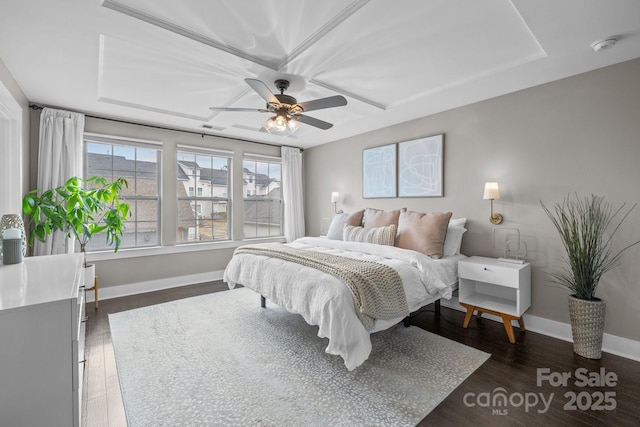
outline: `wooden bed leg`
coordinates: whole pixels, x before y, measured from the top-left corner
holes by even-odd
[[[266,308],[266,299],[265,297],[261,295],[260,298],[261,296],[261,308]]]
[[[440,301],[439,299],[435,301],[435,313],[436,319],[439,319],[441,314],[441,306]]]

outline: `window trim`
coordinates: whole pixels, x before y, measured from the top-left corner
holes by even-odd
[[[282,197],[282,156],[273,156],[249,153],[244,151],[242,158],[243,166],[243,176],[244,174],[244,161],[249,160],[247,161],[261,162],[278,163],[280,166],[280,175],[281,195],[280,199],[275,199],[269,198],[268,201],[279,200],[281,205],[280,208],[281,223],[280,221],[281,236],[267,236],[249,237],[243,236],[243,240],[251,240],[284,237],[284,201]],[[243,204],[252,195],[243,194]],[[243,232],[245,227],[244,210],[243,212]],[[250,183],[254,183],[253,179]],[[250,190],[246,191],[250,193]]]
[[[198,154],[209,155],[220,157],[225,157],[231,159],[233,159],[235,153],[232,151],[203,147],[194,146],[182,144],[176,144],[176,154],[178,151],[185,150]]]
[[[113,144],[120,145],[124,145],[123,143],[129,142],[141,147],[146,148],[158,149],[162,152],[163,145],[161,141],[142,139],[108,135],[100,134],[89,132],[84,132],[83,142],[85,140],[90,139],[96,142]]]
[[[158,247],[162,247],[162,211],[163,213],[162,201],[163,159],[163,144],[159,141],[100,134],[89,132],[83,132],[83,176],[87,178],[88,166],[85,161],[87,157],[87,142],[133,147],[138,148],[158,150],[157,168],[158,172],[156,176],[157,192],[157,196],[140,195],[128,200],[157,200],[157,225],[156,229],[157,239],[157,245],[137,246],[138,236],[136,230],[136,246],[127,248],[121,247],[118,251],[137,249],[142,249]],[[87,254],[94,253],[100,253],[104,250],[101,249],[87,252]],[[122,196],[122,201],[126,203],[128,197]]]
[[[271,160],[276,161],[281,163],[282,161],[282,157],[257,154],[249,153],[244,151],[243,156],[243,160],[249,160],[260,161]]]
[[[231,196],[232,192],[233,168],[234,151],[230,151],[211,148],[193,146],[182,144],[177,144],[175,152],[176,154],[176,167],[179,162],[178,155],[181,151],[182,153],[223,158],[227,159],[228,164],[227,177],[227,196],[215,196],[205,197],[197,195],[200,188],[194,182],[194,195],[192,196],[187,193],[187,197],[180,197],[176,194],[175,199],[177,212],[179,209],[179,201],[188,201],[197,203],[199,201],[207,201],[213,203],[220,202],[219,198],[226,199],[227,207],[227,239],[200,241],[194,241],[178,242],[179,238],[178,232],[179,212],[176,213],[176,223],[174,228],[176,239],[176,245],[212,244],[232,241],[233,225],[233,201]],[[176,176],[176,186],[180,184]]]
[[[250,238],[243,240],[225,240],[202,242],[182,243],[174,245],[154,246],[119,249],[118,253],[111,250],[96,251],[87,253],[87,261],[92,262],[151,256],[176,254],[236,248],[247,244],[247,241],[253,241],[263,243],[279,242],[282,243],[287,242],[283,235],[278,237]]]

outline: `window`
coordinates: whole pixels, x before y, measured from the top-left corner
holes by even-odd
[[[180,146],[177,155],[178,180],[177,191],[178,210],[177,243],[227,240],[230,240],[230,217],[229,181],[231,162],[231,153],[204,150]]]
[[[147,143],[85,134],[85,178],[100,176],[111,182],[120,177],[126,179],[128,183],[128,188],[123,188],[121,200],[130,205],[130,217],[126,222],[120,249],[160,245],[160,209],[159,186],[161,180],[159,164],[161,164],[161,148],[159,144]],[[87,247],[88,251],[106,250],[112,248],[106,244],[106,239],[98,235],[93,237]]]
[[[244,201],[244,238],[283,236],[283,207],[281,191],[281,160],[276,158],[257,156],[246,156],[243,160],[243,183],[245,196]]]

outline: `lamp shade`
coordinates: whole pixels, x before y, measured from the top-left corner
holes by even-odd
[[[337,203],[339,199],[339,193],[337,192],[332,192],[331,197],[331,202],[333,203]]]
[[[485,183],[483,199],[489,199],[493,200],[495,199],[499,199],[500,197],[499,187],[497,182],[487,182]]]

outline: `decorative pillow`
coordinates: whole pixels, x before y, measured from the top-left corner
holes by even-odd
[[[397,225],[391,224],[393,225],[372,228],[356,227],[348,225],[345,226],[343,234],[343,241],[361,242],[392,246],[394,245],[397,229]]]
[[[449,222],[449,227],[463,227],[463,229],[466,225],[466,218],[451,218]]]
[[[400,213],[406,211],[406,208],[401,208],[403,209],[388,211],[369,208],[364,209],[363,226],[366,228],[371,228],[391,225],[393,224],[397,226]]]
[[[460,254],[460,250],[463,234],[468,230],[463,227],[455,226],[448,225],[447,232],[444,244],[444,256],[450,256]]]
[[[401,248],[414,250],[425,254],[435,259],[441,258],[444,253],[444,243],[447,232],[448,224],[452,214],[451,212],[443,213],[421,213],[410,211],[406,212],[402,212],[399,217],[398,230],[396,245]]]
[[[351,215],[348,213],[342,213],[340,214],[336,214],[333,218],[329,227],[327,234],[327,239],[338,240],[343,240],[343,229],[347,222],[347,221]]]
[[[356,227],[361,226],[362,226],[363,217],[364,213],[364,209],[363,208],[362,210],[355,212],[349,216],[346,222],[347,225],[356,226]]]

